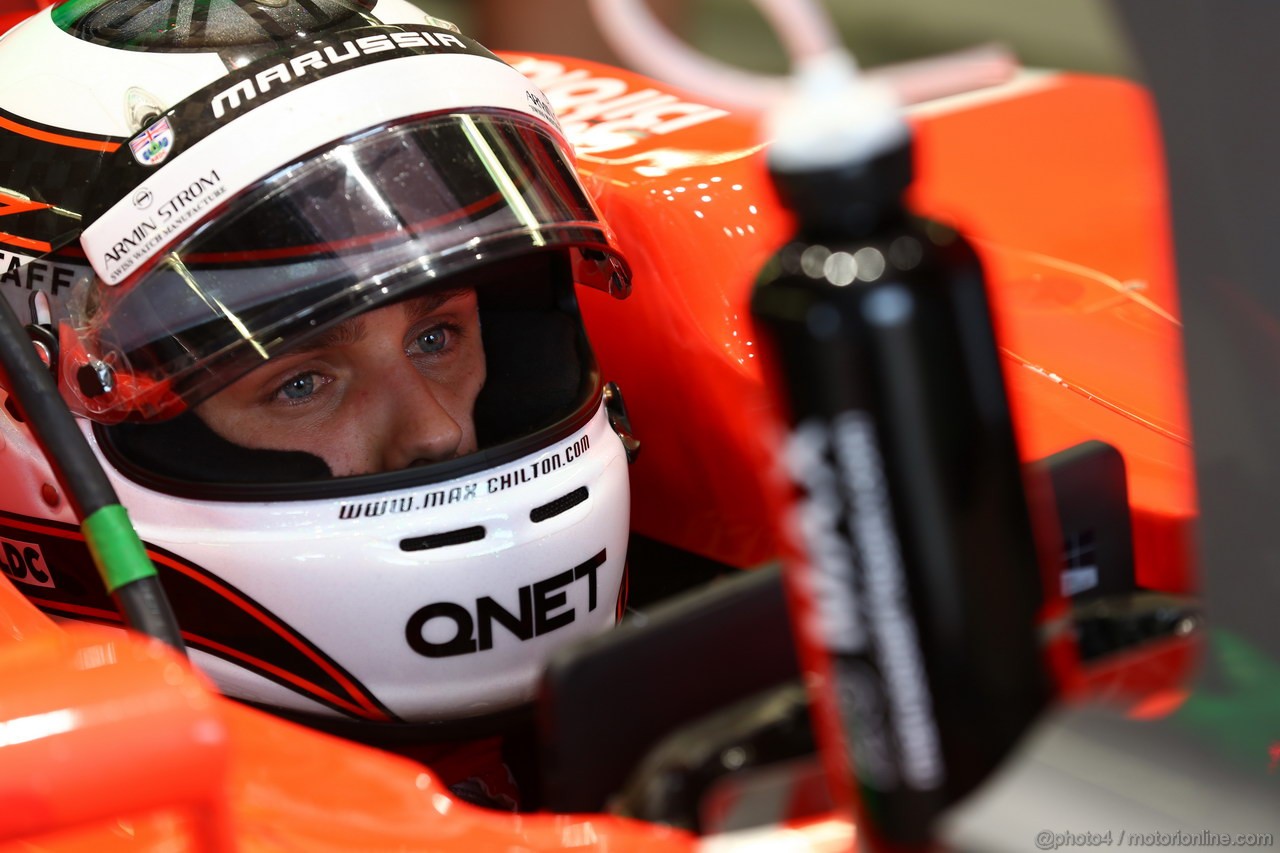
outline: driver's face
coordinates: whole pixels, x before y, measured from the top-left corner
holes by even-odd
[[[487,374],[475,290],[465,289],[429,295],[379,308],[342,323],[304,347],[272,359],[200,405],[196,412],[214,431],[230,441],[248,448],[305,451],[324,459],[336,476],[385,472],[456,457],[476,450],[473,406]]]

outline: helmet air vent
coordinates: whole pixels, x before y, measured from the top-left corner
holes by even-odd
[[[535,508],[530,513],[530,520],[536,523],[544,521],[563,513],[573,507],[586,501],[589,495],[587,487],[583,486],[551,502]]]
[[[442,533],[403,539],[400,543],[401,550],[408,552],[427,550],[445,547],[482,540],[486,534],[485,528],[481,526],[473,526]]]

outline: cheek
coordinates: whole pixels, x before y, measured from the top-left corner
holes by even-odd
[[[373,472],[374,461],[370,426],[356,417],[337,420],[330,420],[296,431],[291,442],[295,449],[302,449],[323,459],[336,476],[346,476]]]
[[[452,388],[437,392],[436,400],[453,419],[469,433],[474,432],[474,412],[476,401],[483,384],[483,374],[456,379],[452,384]]]
[[[449,388],[445,408],[456,423],[460,425],[470,440],[470,450],[475,450],[475,437],[474,414],[476,401],[484,385],[486,377],[486,368],[482,350],[477,347],[478,352],[471,354],[472,356],[447,384]]]
[[[262,441],[264,437],[261,420],[250,407],[240,404],[229,398],[216,396],[195,408],[195,413],[210,429],[223,438],[244,447],[258,448],[263,446]]]
[[[483,349],[477,343],[473,356],[470,361],[463,385],[462,395],[465,400],[468,416],[473,412],[476,400],[485,383],[487,374],[486,365]]]

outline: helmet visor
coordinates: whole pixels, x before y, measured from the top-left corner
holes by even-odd
[[[626,295],[628,274],[609,231],[583,189],[561,143],[532,122],[505,112],[434,116],[370,130],[287,167],[230,201],[178,248],[115,288],[87,279],[72,302],[69,323],[82,357],[67,385],[80,391],[80,407],[103,420],[162,418],[199,403],[275,355],[302,345],[341,321],[437,284],[465,285],[468,271],[534,251],[567,249],[576,281]],[[96,385],[82,381],[86,364],[107,380]],[[193,200],[202,188],[191,186]]]

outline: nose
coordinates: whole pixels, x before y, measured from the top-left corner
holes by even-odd
[[[401,470],[412,466],[451,459],[459,454],[465,438],[464,427],[444,404],[444,389],[406,364],[384,386],[385,403],[390,416],[382,420],[386,434],[382,437],[380,459],[382,471]]]

